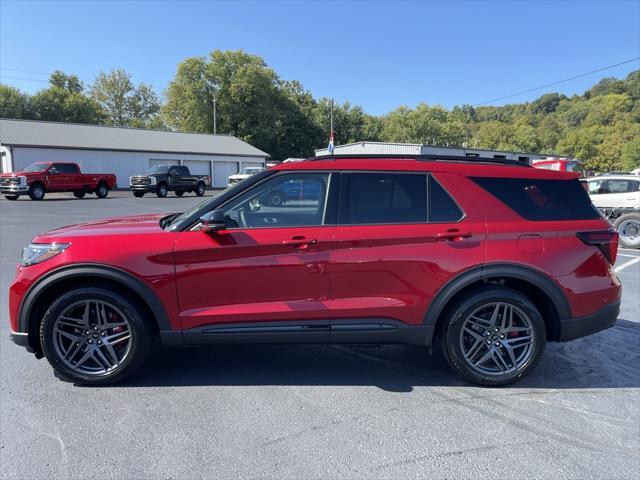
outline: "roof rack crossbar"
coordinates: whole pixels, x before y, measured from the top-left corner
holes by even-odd
[[[531,167],[531,165],[525,162],[516,160],[485,157],[445,155],[425,154],[345,154],[337,155],[325,155],[307,158],[306,161],[332,160],[343,159],[403,159],[421,161],[455,161],[473,163],[483,163],[500,164],[527,167]]]

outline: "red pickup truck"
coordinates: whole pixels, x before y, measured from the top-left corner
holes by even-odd
[[[77,164],[73,163],[49,162],[36,162],[17,172],[7,173],[0,175],[0,192],[9,200],[17,200],[20,195],[28,195],[33,200],[42,200],[47,192],[72,192],[76,198],[82,198],[88,193],[94,193],[100,198],[105,198],[111,189],[116,188],[116,176],[112,174],[83,174]]]

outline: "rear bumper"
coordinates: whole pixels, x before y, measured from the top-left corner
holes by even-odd
[[[614,325],[619,314],[620,308],[620,300],[610,304],[593,314],[588,316],[563,319],[560,322],[560,333],[558,341],[567,341],[590,335],[609,328]]]

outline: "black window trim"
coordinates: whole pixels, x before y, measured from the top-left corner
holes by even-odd
[[[467,214],[456,199],[430,171],[407,171],[385,170],[342,170],[339,172],[341,177],[337,211],[336,226],[348,227],[351,226],[382,226],[405,225],[429,225],[458,224],[466,220]],[[427,207],[427,221],[423,222],[394,222],[372,223],[346,223],[347,209],[348,190],[350,182],[346,181],[348,176],[352,174],[361,174],[359,173],[376,174],[406,174],[421,175],[425,176]],[[442,222],[431,221],[430,189],[429,180],[432,177],[459,208],[463,215],[456,221],[440,221]]]

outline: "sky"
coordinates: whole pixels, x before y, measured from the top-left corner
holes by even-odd
[[[316,98],[330,97],[360,105],[370,114],[384,114],[401,105],[414,107],[421,102],[446,106],[481,103],[640,56],[640,0],[618,1],[415,1],[411,2],[361,1],[260,1],[115,1],[35,2],[0,0],[0,81],[31,93],[46,86],[47,75],[56,69],[75,74],[90,84],[98,72],[120,67],[130,72],[135,82],[149,83],[161,95],[175,74],[177,64],[188,57],[203,56],[216,49],[241,49],[260,56],[284,79],[300,81]],[[604,76],[621,78],[640,67],[640,61],[636,61],[549,88],[491,103],[495,105],[533,100],[548,91],[579,95]]]

